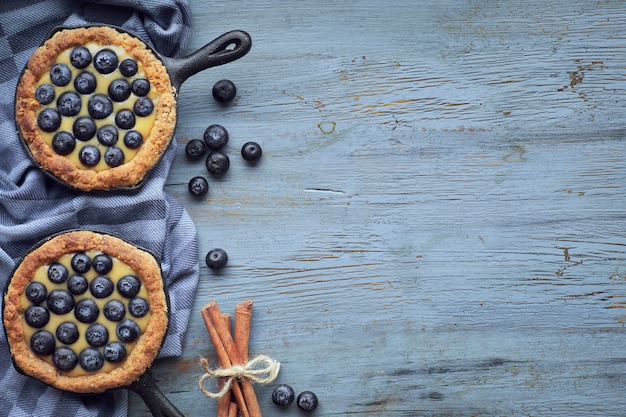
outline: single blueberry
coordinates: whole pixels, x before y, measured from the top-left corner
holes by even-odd
[[[137,295],[140,289],[141,285],[139,280],[136,276],[132,275],[126,275],[120,279],[117,283],[117,290],[122,296],[127,298],[131,298]]]
[[[49,104],[53,102],[55,97],[55,90],[53,86],[49,84],[42,84],[37,87],[35,93],[35,97],[39,102],[40,104],[45,105]]]
[[[122,362],[125,358],[127,353],[125,348],[123,344],[119,342],[112,342],[104,347],[103,352],[105,360],[112,363],[118,363]]]
[[[221,103],[227,103],[231,101],[235,98],[236,94],[236,85],[231,81],[227,79],[223,79],[215,83],[212,89],[212,94],[215,100]]]
[[[45,330],[38,330],[31,336],[30,343],[31,348],[33,352],[39,355],[43,355],[47,356],[52,354],[55,349],[55,340],[54,336],[49,332]]]
[[[136,115],[141,117],[145,117],[151,114],[154,109],[154,105],[151,99],[146,97],[139,97],[135,102],[133,106],[133,110]]]
[[[197,139],[192,139],[186,144],[185,151],[186,155],[191,159],[197,159],[204,155],[207,149],[206,145],[203,140]]]
[[[130,58],[126,58],[121,62],[119,66],[119,70],[122,74],[123,75],[127,77],[130,77],[136,74],[138,70],[138,65],[136,61]]]
[[[82,46],[78,46],[71,51],[70,56],[70,61],[73,66],[79,69],[85,68],[91,63],[92,57],[91,53],[86,47]]]
[[[103,313],[106,319],[116,322],[120,321],[124,318],[126,311],[124,303],[118,300],[110,300],[104,305]]]
[[[61,315],[68,313],[74,309],[75,301],[73,297],[69,292],[64,290],[57,289],[52,291],[48,294],[47,301],[47,307],[52,313]]]
[[[25,295],[28,300],[34,304],[38,304],[46,300],[47,296],[47,290],[44,284],[40,283],[41,282],[31,281],[27,286],[25,290]]]
[[[86,145],[82,147],[79,153],[79,159],[82,164],[88,167],[93,167],[97,165],[101,159],[101,155],[99,150],[96,146],[90,145]]]
[[[78,252],[72,256],[71,262],[71,266],[74,271],[80,274],[87,272],[91,267],[91,259],[86,253],[82,252]]]
[[[132,342],[138,338],[140,334],[140,329],[138,325],[133,321],[129,319],[125,319],[117,324],[116,332],[118,339],[122,342],[128,343]]]
[[[69,132],[65,131],[58,131],[53,137],[51,145],[55,153],[62,155],[67,155],[71,153],[75,148],[76,144],[76,140],[73,135]]]
[[[76,274],[74,274],[68,278],[67,284],[68,290],[73,294],[78,295],[82,294],[86,292],[89,286],[88,280],[84,276]]]
[[[83,323],[91,323],[95,321],[98,317],[99,313],[99,309],[97,305],[94,300],[90,299],[81,299],[76,305],[74,311],[75,316],[77,320]]]
[[[229,133],[223,126],[216,124],[207,127],[204,133],[203,138],[208,148],[212,150],[216,150],[221,148],[226,145],[229,139]]]
[[[61,123],[61,116],[56,109],[49,108],[44,108],[38,115],[37,120],[37,124],[42,131],[48,132],[52,132],[56,130],[60,127]]]
[[[87,329],[85,333],[85,338],[90,346],[97,347],[102,347],[108,343],[109,336],[107,328],[103,325],[99,323],[92,323]]]
[[[95,135],[97,128],[96,124],[92,118],[85,116],[83,116],[76,119],[73,124],[73,134],[75,138],[82,141],[86,141],[90,139]]]
[[[243,159],[249,162],[256,162],[261,158],[262,154],[262,149],[258,143],[250,141],[245,143],[242,147],[241,152]]]
[[[143,137],[140,132],[134,130],[130,130],[125,134],[124,139],[124,143],[128,148],[132,149],[136,149],[140,147],[143,142]]]
[[[216,176],[222,175],[228,171],[230,165],[230,161],[228,156],[224,153],[220,151],[212,151],[208,156],[206,160],[206,167],[209,173]]]
[[[220,248],[215,248],[210,250],[207,254],[205,258],[206,263],[209,268],[215,270],[223,268],[227,264],[228,258],[226,251]]]
[[[309,391],[304,391],[298,395],[297,400],[297,405],[299,409],[305,412],[312,412],[317,408],[318,404],[318,398],[313,392]]]
[[[92,267],[98,274],[103,275],[108,273],[112,270],[113,266],[113,259],[108,255],[104,253],[100,253],[93,257],[92,262]]]
[[[36,328],[40,328],[44,326],[49,322],[50,316],[49,312],[46,308],[36,305],[31,305],[25,310],[24,317],[27,324],[32,327]]]
[[[286,384],[282,384],[275,387],[272,393],[272,401],[277,405],[282,406],[286,406],[290,405],[293,401],[295,397],[295,393],[292,387]]]
[[[97,71],[103,74],[107,74],[111,73],[117,69],[118,65],[118,58],[115,52],[110,49],[106,48],[97,52],[94,57],[93,64]]]
[[[48,266],[47,275],[50,281],[54,283],[63,283],[68,279],[69,275],[68,269],[62,264],[57,262],[54,262]]]
[[[118,130],[114,125],[108,124],[103,126],[98,129],[96,135],[98,140],[102,145],[107,146],[113,146],[117,142],[118,138]]]
[[[61,63],[58,63],[51,67],[50,74],[50,78],[53,84],[60,86],[65,86],[70,82],[72,77],[72,73],[69,67],[65,64]]]
[[[62,344],[70,345],[74,343],[78,340],[79,336],[79,332],[78,328],[76,324],[72,322],[63,322],[57,327],[56,332],[56,337]]]
[[[145,299],[140,297],[135,297],[129,301],[128,305],[128,309],[131,315],[135,317],[142,317],[146,315],[150,310],[149,302]]]
[[[135,116],[133,112],[127,109],[123,109],[118,112],[115,116],[115,122],[118,127],[122,129],[130,129],[134,127],[135,123]]]
[[[205,177],[200,176],[196,176],[191,179],[188,184],[188,189],[189,193],[195,197],[199,197],[203,196],[207,194],[209,190],[209,186],[208,182]]]
[[[72,349],[65,347],[60,347],[54,350],[53,357],[53,362],[56,368],[62,371],[68,371],[73,369],[76,367],[78,360],[76,355]]]
[[[131,92],[130,85],[126,79],[121,78],[113,80],[109,85],[108,90],[109,97],[114,101],[117,102],[122,102],[126,100],[130,96]]]
[[[84,94],[89,94],[93,93],[96,89],[97,85],[97,78],[91,73],[86,71],[82,71],[84,72],[79,73],[74,80],[74,86],[77,92]]]
[[[102,94],[95,94],[89,98],[88,105],[88,111],[89,115],[95,119],[103,119],[109,116],[113,111],[113,106],[112,102],[106,95]]]
[[[100,370],[104,364],[104,356],[102,352],[98,349],[91,347],[87,347],[80,352],[78,356],[78,362],[82,369],[88,372],[94,372]]]
[[[115,286],[111,279],[105,275],[99,275],[92,280],[90,284],[90,291],[92,295],[96,298],[105,298],[112,294],[114,290]]]
[[[75,116],[79,113],[82,107],[82,102],[80,96],[76,93],[72,91],[68,91],[61,94],[57,100],[57,110],[62,116],[66,116],[70,117]]]
[[[131,90],[133,94],[140,97],[145,96],[149,93],[150,89],[150,83],[147,79],[139,78],[133,81],[131,85]]]
[[[124,161],[125,157],[124,152],[119,148],[114,146],[108,148],[105,153],[104,158],[107,165],[113,168],[122,165]]]

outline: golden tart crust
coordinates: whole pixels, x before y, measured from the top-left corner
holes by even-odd
[[[162,279],[160,266],[152,255],[114,236],[88,231],[73,231],[57,235],[46,241],[26,255],[13,274],[4,296],[4,325],[12,357],[18,370],[59,389],[79,393],[88,393],[101,392],[131,384],[144,374],[156,357],[166,333],[168,322],[168,306]],[[144,331],[135,342],[126,359],[111,370],[99,372],[85,373],[76,376],[69,372],[59,370],[51,363],[33,352],[27,340],[26,333],[25,308],[21,300],[26,287],[30,283],[38,269],[50,264],[64,255],[89,250],[96,250],[109,255],[132,269],[141,280],[147,292],[147,300],[150,306],[149,320]]]
[[[166,69],[162,62],[144,42],[128,34],[106,26],[89,27],[59,30],[35,51],[29,60],[17,86],[15,108],[17,125],[24,141],[33,157],[42,168],[65,183],[84,191],[107,190],[112,188],[137,186],[163,155],[173,136],[176,122],[176,93]],[[50,70],[61,54],[69,49],[86,45],[91,43],[105,47],[118,47],[123,49],[127,55],[142,65],[143,71],[158,99],[154,109],[155,115],[154,122],[137,153],[131,160],[112,168],[99,171],[83,167],[79,167],[64,156],[57,154],[45,140],[37,123],[38,112],[44,107],[35,97],[35,91],[39,82]]]

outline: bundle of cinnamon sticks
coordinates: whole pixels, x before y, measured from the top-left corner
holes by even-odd
[[[235,316],[234,331],[231,336],[231,316],[221,312],[215,300],[202,307],[201,312],[204,322],[216,351],[219,368],[229,368],[235,365],[244,365],[248,360],[248,352],[253,302],[249,300],[237,304],[235,308]],[[239,412],[243,417],[262,417],[259,405],[252,383],[245,377],[232,379],[231,388],[217,400],[217,417],[237,417]],[[224,386],[224,378],[220,378],[218,385],[220,389]]]

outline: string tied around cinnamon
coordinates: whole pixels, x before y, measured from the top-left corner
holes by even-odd
[[[246,378],[250,381],[259,384],[267,384],[273,382],[278,375],[280,367],[280,363],[265,355],[258,355],[243,365],[233,365],[227,368],[220,368],[212,369],[209,365],[208,360],[204,358],[200,358],[200,364],[205,371],[199,380],[199,387],[203,394],[210,398],[217,399],[225,395],[230,389],[234,379]],[[210,391],[204,387],[204,382],[212,378],[225,378],[221,391],[216,392]]]

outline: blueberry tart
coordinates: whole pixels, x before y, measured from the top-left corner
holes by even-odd
[[[66,184],[84,191],[101,190],[137,186],[165,152],[174,132],[176,118],[175,91],[165,66],[155,53],[140,39],[111,27],[94,26],[57,31],[32,55],[19,81],[16,92],[16,125],[30,153],[41,167]]]
[[[83,393],[101,392],[133,383],[149,368],[159,350],[168,325],[168,309],[159,263],[151,254],[117,237],[89,231],[73,231],[54,236],[30,251],[15,270],[4,295],[4,326],[15,366],[21,372],[62,390]]]

